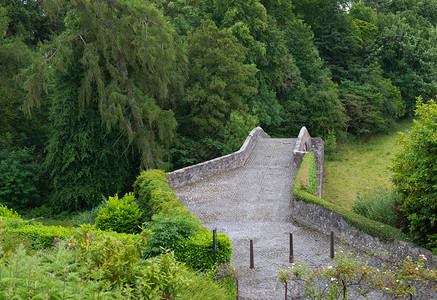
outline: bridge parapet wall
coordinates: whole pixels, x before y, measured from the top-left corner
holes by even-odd
[[[176,188],[184,185],[188,185],[198,181],[203,180],[211,176],[243,166],[252,152],[259,138],[270,138],[270,136],[264,132],[261,127],[257,127],[252,130],[239,150],[233,153],[217,158],[191,166],[177,170],[167,174],[166,177],[168,179],[170,188]]]
[[[324,141],[320,138],[312,138],[309,133],[306,127],[304,125],[301,129],[297,139],[294,151],[294,155],[293,166],[295,172],[294,176],[296,176],[302,162],[303,158],[306,153],[310,151],[314,152],[315,157],[316,161],[317,179],[317,194],[320,199],[322,195],[323,164],[324,160]]]
[[[424,248],[416,246],[409,242],[400,241],[382,242],[377,238],[369,235],[348,224],[338,212],[333,211],[312,203],[308,203],[301,201],[293,201],[292,209],[293,220],[310,228],[328,235],[333,231],[336,236],[341,236],[344,242],[352,246],[365,252],[370,252],[386,258],[389,262],[397,262],[402,260],[409,256],[417,260],[419,255],[424,255],[427,259],[426,266],[434,268],[437,266],[437,256],[430,251]]]

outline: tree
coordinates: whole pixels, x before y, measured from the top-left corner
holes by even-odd
[[[110,3],[76,0],[71,2],[71,7],[66,16],[66,30],[44,49],[45,57],[34,64],[31,75],[36,75],[39,65],[44,65],[41,69],[55,69],[54,77],[64,74],[70,65],[79,61],[81,65],[79,69],[81,73],[77,99],[73,99],[82,110],[93,103],[97,104],[103,122],[109,131],[113,129],[120,130],[136,147],[141,155],[141,160],[144,167],[159,166],[163,156],[163,151],[172,141],[176,124],[172,111],[168,109],[183,81],[178,70],[176,59],[181,52],[174,48],[174,32],[161,14],[153,5],[138,1],[117,0]],[[39,94],[32,92],[39,86],[44,85],[43,80],[36,80],[30,75],[25,87],[30,91],[25,108],[29,111],[34,107],[39,105]]]
[[[338,1],[326,0],[299,0],[293,1],[296,15],[304,20],[311,28],[314,33],[314,42],[326,67],[331,70],[333,82],[340,83],[342,79],[349,79],[348,72],[351,67],[356,61],[356,53],[358,49],[358,42],[355,36],[355,32],[351,17],[347,14],[346,9],[347,1],[342,0]]]
[[[380,21],[381,26],[380,32],[376,42],[378,49],[375,54],[377,56],[384,73],[384,77],[391,79],[392,83],[400,89],[402,96],[406,103],[406,109],[409,113],[413,111],[416,97],[421,96],[425,99],[429,99],[437,94],[437,53],[435,46],[437,39],[437,31],[435,27],[431,27],[421,26],[418,16],[409,11],[409,17],[407,18],[392,14],[382,17]]]
[[[437,251],[437,167],[435,163],[437,159],[437,104],[433,99],[426,103],[422,103],[420,97],[415,112],[417,117],[411,130],[403,133],[401,143],[402,149],[396,156],[392,166],[394,184],[402,196],[400,203],[400,209],[404,215],[408,220],[408,228],[414,241]]]
[[[189,63],[189,70],[185,93],[186,109],[186,114],[181,122],[180,131],[182,135],[198,141],[203,140],[204,147],[212,146],[211,152],[204,159],[209,159],[222,153],[225,141],[224,137],[227,125],[231,118],[231,113],[243,116],[249,115],[244,101],[244,97],[255,94],[256,90],[247,84],[247,80],[256,73],[255,65],[244,63],[247,49],[239,43],[236,37],[232,34],[230,29],[218,29],[212,20],[202,21],[202,28],[194,33],[190,33],[187,38]]]
[[[61,8],[68,7],[65,23],[66,30],[52,41],[43,46],[39,57],[23,74],[28,94],[25,108],[29,114],[44,100],[44,92],[48,93],[50,121],[50,136],[44,165],[51,180],[52,191],[51,202],[58,210],[85,209],[101,203],[101,196],[122,192],[138,168],[164,167],[168,149],[175,134],[176,122],[171,109],[182,88],[183,81],[177,60],[183,63],[185,59],[183,49],[176,48],[180,45],[174,42],[174,31],[161,14],[153,5],[143,1],[116,0],[109,2],[74,0],[64,4]]]

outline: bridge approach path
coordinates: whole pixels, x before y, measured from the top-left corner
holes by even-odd
[[[289,250],[289,233],[293,233],[295,258],[312,265],[322,264],[328,260],[329,252],[329,237],[293,223],[291,212],[292,189],[296,173],[293,169],[293,152],[297,139],[285,139],[259,138],[252,153],[244,166],[208,178],[190,185],[173,189],[180,200],[211,232],[216,227],[219,233],[224,233],[230,237],[233,247],[233,255],[232,262],[238,273],[240,292],[240,299],[282,299],[284,290],[282,286],[275,290],[277,284],[278,270],[280,266],[288,266]],[[252,238],[254,242],[254,269],[249,269],[249,242]]]

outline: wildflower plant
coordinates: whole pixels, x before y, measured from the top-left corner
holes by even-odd
[[[299,293],[295,295],[291,294],[292,298],[302,296],[312,299],[354,299],[360,296],[366,297],[371,292],[375,293],[381,297],[389,299],[394,298],[411,298],[417,294],[419,290],[429,289],[431,293],[437,291],[437,271],[425,268],[426,257],[422,255],[414,262],[410,257],[389,268],[384,265],[379,269],[353,257],[353,253],[340,251],[334,260],[326,265],[309,267],[300,263],[292,264],[279,270],[279,275],[278,280],[285,286],[285,296],[293,291]]]

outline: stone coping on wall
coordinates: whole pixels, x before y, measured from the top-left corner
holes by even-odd
[[[292,220],[322,233],[329,235],[332,230],[337,237],[342,237],[343,241],[356,249],[376,255],[392,262],[398,262],[408,257],[408,256],[417,261],[419,255],[423,255],[427,258],[425,266],[435,268],[437,265],[437,256],[427,249],[417,246],[409,242],[401,241],[383,242],[378,239],[367,234],[348,224],[338,212],[332,211],[316,204],[294,200],[292,206]]]
[[[243,166],[252,152],[259,138],[271,138],[261,127],[257,127],[252,130],[239,150],[230,154],[191,166],[177,170],[167,174],[166,177],[168,179],[170,188],[175,188],[202,180],[214,175]]]
[[[295,174],[297,174],[305,154],[310,151],[314,153],[316,161],[317,188],[317,194],[319,198],[321,198],[322,192],[323,171],[324,155],[324,141],[320,138],[312,138],[309,133],[309,132],[304,125],[301,129],[297,139],[294,151],[294,155],[293,166],[296,170]]]

